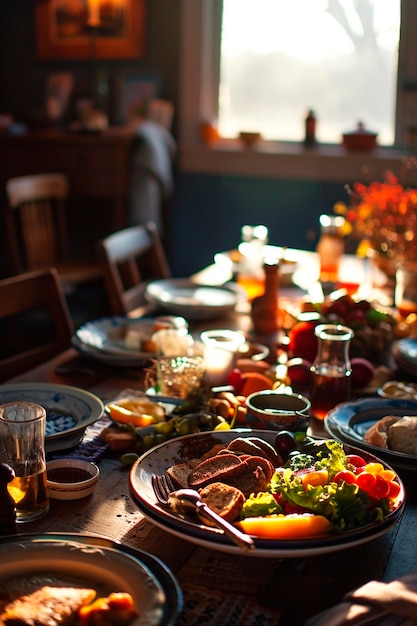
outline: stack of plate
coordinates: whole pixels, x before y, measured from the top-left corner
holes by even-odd
[[[392,351],[393,356],[399,368],[403,371],[413,376],[417,376],[417,336],[412,336],[400,340],[393,346]]]
[[[147,286],[144,294],[147,301],[162,310],[175,315],[183,316],[187,319],[210,319],[234,310],[242,293],[231,283],[221,286],[205,285],[197,284],[187,279],[164,279],[150,282]]]
[[[136,319],[120,316],[116,316],[88,322],[77,330],[72,340],[73,345],[80,353],[111,365],[130,367],[141,366],[156,354],[127,346],[126,337],[130,331],[135,331],[142,337],[150,339],[154,331],[154,320],[150,318],[140,318]]]

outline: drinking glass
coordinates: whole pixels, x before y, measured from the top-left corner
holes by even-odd
[[[8,464],[15,471],[15,477],[8,485],[8,490],[16,505],[16,518],[18,523],[29,522],[47,513],[49,509],[49,499],[47,487],[45,449],[44,444],[45,438],[46,412],[43,407],[35,403],[24,401],[17,401],[0,405],[0,462]]]

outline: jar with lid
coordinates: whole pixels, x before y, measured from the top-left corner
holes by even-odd
[[[353,330],[340,324],[319,324],[315,329],[315,334],[318,340],[317,355],[311,367],[311,391],[310,395],[312,415],[323,421],[328,412],[338,404],[347,401],[350,395],[350,387],[352,370],[349,355],[350,342],[354,335]]]
[[[344,245],[342,229],[346,220],[341,216],[331,216],[323,214],[319,217],[320,225],[320,238],[316,249],[319,255],[320,279],[321,283],[337,283],[339,276],[339,271],[340,261],[344,251]]]

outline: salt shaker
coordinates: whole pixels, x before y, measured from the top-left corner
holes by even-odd
[[[17,533],[16,516],[16,512],[15,503],[8,490],[7,485],[14,479],[15,475],[14,471],[7,463],[0,463],[0,536],[12,535]]]
[[[318,349],[316,357],[311,367],[312,380],[310,397],[312,415],[323,421],[328,412],[338,404],[347,401],[350,395],[350,384],[352,371],[349,356],[350,342],[354,335],[353,330],[340,324],[321,324],[315,327],[315,334],[318,340]]]

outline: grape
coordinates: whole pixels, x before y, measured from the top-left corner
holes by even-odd
[[[282,458],[284,462],[288,459],[290,453],[297,449],[297,442],[292,432],[283,430],[277,433],[274,443],[274,447],[277,452]]]

